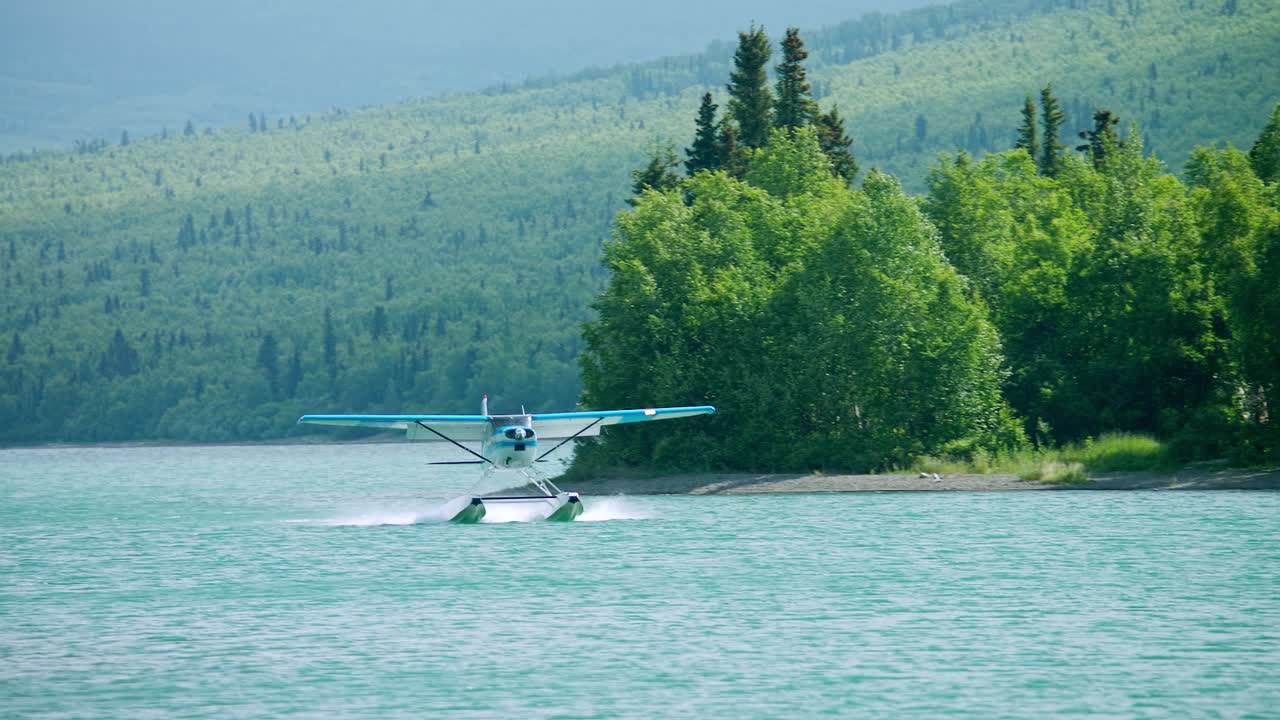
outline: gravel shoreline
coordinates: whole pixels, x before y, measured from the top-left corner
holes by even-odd
[[[1280,469],[1266,470],[1184,470],[1166,474],[1146,473],[1108,473],[1094,475],[1085,483],[1065,485],[1025,481],[1013,475],[949,475],[925,477],[918,475],[736,474],[690,474],[642,478],[604,478],[560,483],[562,487],[587,495],[660,495],[671,494],[704,495],[779,493],[882,492],[919,492],[964,491],[973,492],[1059,490],[1280,490]]]

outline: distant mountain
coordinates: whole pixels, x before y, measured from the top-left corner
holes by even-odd
[[[524,79],[655,58],[705,47],[712,40],[728,40],[754,20],[780,33],[787,24],[814,27],[841,21],[871,10],[888,11],[913,8],[940,0],[810,0],[783,4],[761,0],[656,0],[641,4],[567,0],[534,3],[512,0],[459,3],[377,0],[355,3],[332,0],[185,0],[179,3],[143,0],[104,3],[91,0],[56,0],[40,3],[0,0],[0,153],[62,145],[103,137],[115,140],[125,130],[138,137],[180,128],[189,119],[202,127],[244,122],[251,111],[272,115],[395,102],[412,97],[522,83]]]
[[[630,172],[656,144],[688,145],[698,96],[711,89],[723,104],[732,46],[719,44],[708,51],[477,94],[455,94],[360,110],[261,115],[226,129],[169,127],[168,137],[81,143],[76,151],[14,155],[0,165],[0,269],[6,286],[0,308],[0,442],[161,438],[221,440],[275,437],[291,432],[293,418],[305,411],[468,410],[484,391],[497,407],[553,408],[573,405],[578,392],[579,327],[604,279],[599,251],[630,188]],[[936,154],[961,148],[974,153],[1010,148],[1023,98],[1051,81],[1067,107],[1069,131],[1086,128],[1095,105],[1138,123],[1158,155],[1178,166],[1196,143],[1251,143],[1280,95],[1280,6],[1260,0],[1205,4],[1202,0],[977,0],[862,20],[807,33],[813,81],[823,107],[839,104],[861,165],[895,172],[917,190]]]

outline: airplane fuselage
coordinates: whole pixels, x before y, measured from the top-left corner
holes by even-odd
[[[517,469],[531,467],[537,457],[538,441],[536,433],[532,426],[532,418],[526,414],[512,416],[494,416],[490,418],[491,431],[482,443],[481,454],[490,461],[495,469]]]

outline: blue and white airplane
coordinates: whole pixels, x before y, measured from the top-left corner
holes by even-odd
[[[583,512],[582,501],[577,493],[563,491],[536,470],[534,465],[573,439],[599,435],[602,426],[693,416],[714,413],[714,406],[681,407],[509,415],[489,415],[488,398],[484,395],[480,415],[304,415],[298,422],[303,423],[405,430],[409,441],[448,441],[476,459],[431,464],[479,464],[485,466],[481,483],[496,471],[519,470],[541,494],[512,496],[473,496],[467,505],[453,516],[453,522],[477,523],[486,514],[485,503],[542,503],[548,506],[547,520],[570,521]],[[539,453],[539,440],[561,440],[548,450]],[[480,442],[479,452],[467,447],[464,442]]]

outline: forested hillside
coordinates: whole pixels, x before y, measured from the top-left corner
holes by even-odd
[[[0,368],[0,440],[251,439],[288,435],[296,415],[309,411],[470,411],[483,391],[496,409],[523,403],[531,410],[571,406],[577,400],[580,328],[605,280],[600,249],[631,188],[630,174],[657,145],[691,143],[697,99],[708,90],[722,95],[731,60],[727,49],[484,94],[448,96],[371,109],[279,117],[251,116],[242,127],[209,130],[191,125],[166,137],[83,144],[72,152],[12,156],[0,166],[0,266],[6,279],[0,326],[6,345]],[[1137,2],[1007,0],[967,3],[863,20],[806,35],[815,94],[825,109],[838,105],[860,166],[898,173],[907,189],[924,189],[929,165],[940,150],[995,151],[1012,147],[1024,96],[1051,82],[1064,102],[1066,131],[1092,127],[1093,108],[1103,106],[1144,128],[1148,148],[1177,166],[1197,143],[1251,144],[1280,94],[1280,7],[1260,0]]]

